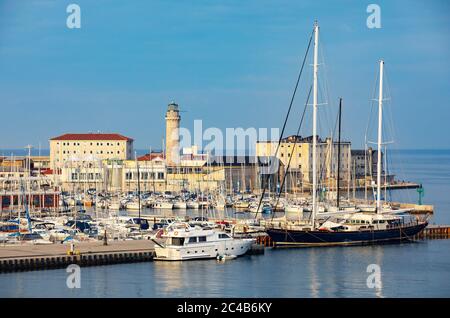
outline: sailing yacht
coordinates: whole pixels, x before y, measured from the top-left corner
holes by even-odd
[[[318,210],[317,193],[318,188],[317,149],[317,127],[318,85],[317,81],[318,69],[318,49],[319,27],[316,21],[314,28],[313,99],[313,167],[312,210],[309,225],[302,222],[295,223],[279,222],[266,224],[266,230],[275,245],[294,246],[358,245],[391,242],[398,242],[410,239],[419,233],[428,225],[428,221],[420,221],[415,217],[406,213],[397,213],[391,210],[384,210],[381,200],[381,158],[382,136],[383,88],[383,78],[384,60],[379,61],[379,74],[378,124],[377,200],[375,212],[362,212],[348,213],[337,212],[334,216],[330,216],[324,223],[320,218],[320,214]]]

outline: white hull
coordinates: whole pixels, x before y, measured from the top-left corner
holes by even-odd
[[[157,202],[154,204],[154,208],[159,209],[172,209],[174,208],[174,204],[173,204],[169,202]]]
[[[140,208],[139,203],[129,203],[126,205],[126,209],[129,210],[139,210]],[[142,210],[142,205],[141,208]]]
[[[123,206],[119,203],[110,203],[108,207],[111,210],[120,210],[122,207]]]
[[[191,260],[200,259],[215,259],[219,256],[223,255],[230,256],[241,256],[247,253],[255,240],[250,239],[233,239],[235,240],[220,242],[208,242],[195,244],[195,246],[176,246],[178,247],[171,246],[163,248],[156,246],[155,248],[156,256],[156,260],[173,261]]]
[[[287,214],[294,213],[301,213],[303,212],[303,208],[300,206],[292,206],[288,205],[285,207],[285,211]]]
[[[199,209],[199,205],[198,202],[187,202],[187,208],[190,209]]]
[[[178,202],[174,202],[173,207],[175,209],[187,209],[187,205],[186,202],[181,202],[182,201]]]

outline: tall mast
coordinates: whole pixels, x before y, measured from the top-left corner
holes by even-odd
[[[318,93],[318,46],[319,28],[317,20],[314,25],[314,54],[313,77],[313,182],[312,197],[313,201],[312,212],[312,228],[315,229],[315,220],[317,208],[317,157],[317,115]]]
[[[342,102],[342,98],[340,98],[339,107],[339,122],[338,127],[339,125],[338,138],[338,147],[337,170],[337,192],[336,205],[339,210],[340,190],[340,180],[341,152],[341,120]]]
[[[381,171],[382,167],[381,162],[382,158],[381,154],[382,150],[382,114],[383,92],[383,73],[384,61],[380,59],[379,66],[379,70],[380,74],[379,79],[379,93],[378,106],[379,110],[378,123],[378,141],[377,148],[378,152],[377,165],[377,213],[381,213]]]
[[[135,152],[135,162],[137,170],[137,186],[138,204],[139,221],[140,223],[141,221],[141,206],[140,181],[140,172],[138,159],[136,150]],[[139,233],[141,230],[141,224],[139,223]]]

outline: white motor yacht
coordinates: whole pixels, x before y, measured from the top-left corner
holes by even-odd
[[[156,260],[175,261],[201,259],[214,259],[218,257],[240,256],[245,254],[250,248],[255,241],[254,239],[236,239],[232,237],[224,231],[216,230],[208,227],[192,226],[184,222],[170,224],[165,230],[160,230],[152,239],[155,243]],[[157,238],[165,239],[164,243],[158,242]]]

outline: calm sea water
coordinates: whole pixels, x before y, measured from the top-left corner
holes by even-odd
[[[71,290],[66,287],[67,273],[63,270],[0,274],[0,297],[188,297],[410,297],[450,297],[450,240],[429,240],[421,242],[378,246],[267,250],[265,256],[247,256],[224,263],[218,263],[214,260],[170,263],[160,262],[81,268],[81,289]],[[392,170],[402,179],[421,182],[425,189],[424,203],[435,204],[435,215],[433,222],[440,224],[450,224],[450,150],[434,151],[401,151],[391,154]],[[381,271],[382,288],[368,289],[366,282],[368,277],[367,268],[371,264],[379,264]],[[416,190],[392,191],[391,195],[394,200],[417,202],[418,196]]]

